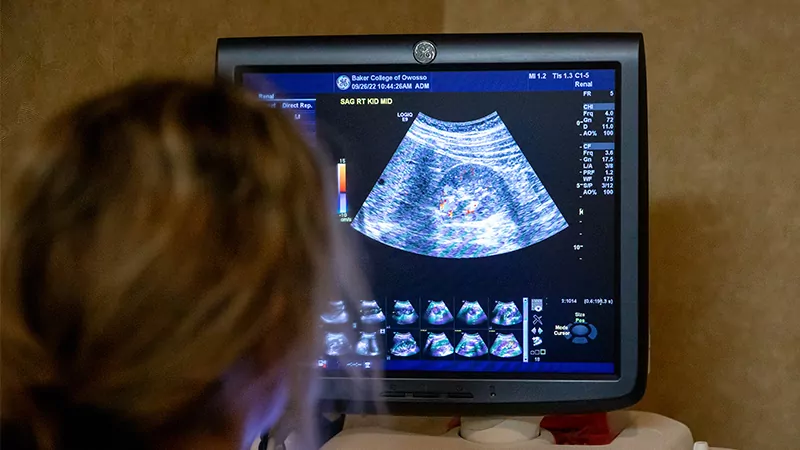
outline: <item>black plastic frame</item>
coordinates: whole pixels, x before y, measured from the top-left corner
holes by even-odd
[[[618,376],[614,379],[577,379],[567,376],[556,379],[504,379],[453,377],[447,379],[418,377],[383,379],[382,409],[395,414],[462,415],[573,413],[619,409],[637,403],[644,394],[649,366],[648,280],[648,227],[647,102],[644,40],[640,33],[537,33],[533,34],[501,34],[271,37],[218,39],[216,73],[219,81],[236,83],[240,72],[256,67],[286,71],[293,67],[303,72],[311,67],[374,66],[411,66],[432,70],[445,64],[449,68],[483,65],[565,64],[618,64],[618,87],[620,108],[618,201],[619,205],[619,321]],[[377,410],[377,405],[368,393],[342,378],[325,378],[322,393],[328,408],[352,412]],[[436,44],[437,54],[433,62],[422,66],[413,57],[413,45],[424,39]]]

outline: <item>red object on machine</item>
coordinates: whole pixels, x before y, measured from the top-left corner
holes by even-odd
[[[617,432],[612,431],[606,413],[596,413],[594,414],[566,415],[557,415],[545,416],[541,422],[540,427],[547,430],[552,433],[558,445],[605,445],[609,444],[616,438]]]
[[[455,428],[457,428],[461,426],[461,418],[457,416],[452,418],[451,419],[447,426],[447,431],[449,431]]]

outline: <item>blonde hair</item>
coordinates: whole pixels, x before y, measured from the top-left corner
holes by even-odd
[[[322,164],[281,113],[264,108],[260,103],[230,88],[177,81],[140,82],[84,102],[56,117],[45,127],[37,146],[4,157],[2,195],[2,405],[4,418],[30,423],[40,448],[58,449],[64,447],[63,415],[83,404],[123,419],[154,447],[183,433],[229,427],[233,413],[222,398],[242,396],[258,380],[264,380],[264,391],[278,396],[281,380],[291,380],[298,403],[312,409],[314,370],[308,365],[316,353],[317,297],[330,294],[337,284],[331,263],[337,252]]]

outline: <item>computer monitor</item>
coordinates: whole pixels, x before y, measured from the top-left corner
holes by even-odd
[[[367,369],[383,366],[381,398],[390,412],[420,414],[521,414],[570,413],[618,409],[636,403],[644,393],[648,364],[647,114],[643,36],[639,34],[516,34],[512,35],[471,35],[230,38],[218,40],[216,76],[254,91],[266,104],[283,110],[332,153],[339,201],[330,210],[363,249],[362,267],[371,282],[372,297],[361,299],[360,311],[349,311],[333,298],[319,325],[327,328],[327,349],[318,362],[325,371],[325,399],[333,401],[365,400],[343,375],[338,355],[349,351],[348,363]],[[343,325],[357,328],[356,342],[349,342],[335,330]]]

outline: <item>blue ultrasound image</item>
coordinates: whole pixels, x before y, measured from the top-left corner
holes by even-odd
[[[377,324],[385,321],[385,316],[383,312],[378,304],[376,300],[362,300],[360,304],[361,322],[369,324]]]
[[[425,319],[428,324],[440,326],[448,324],[454,321],[452,314],[444,301],[429,301],[425,314]]]
[[[419,316],[411,302],[407,300],[395,300],[392,318],[397,325],[404,326],[410,325],[416,323],[419,317]]]
[[[476,326],[486,322],[488,318],[483,308],[478,301],[463,301],[461,309],[457,312],[457,317],[460,323],[469,326]]]
[[[442,358],[450,356],[454,354],[455,350],[447,335],[442,332],[428,333],[427,340],[425,346],[425,355],[435,358]]]
[[[358,355],[375,357],[380,355],[381,351],[380,345],[377,336],[377,332],[364,332],[362,331],[358,342],[355,351]]]
[[[463,333],[461,338],[456,347],[455,352],[456,354],[466,358],[472,358],[481,357],[487,354],[489,350],[480,333]]]
[[[522,348],[516,337],[510,333],[506,334],[502,333],[498,333],[490,350],[490,353],[494,356],[505,359],[510,358],[514,358],[522,355]]]
[[[567,228],[568,224],[497,112],[466,122],[447,122],[419,113],[353,220],[352,227],[369,238],[395,248],[417,254],[441,258],[461,259],[485,257],[512,252],[532,245],[554,235]]]
[[[335,300],[328,303],[328,308],[321,316],[322,322],[329,324],[343,324],[349,322],[349,316],[342,300]]]
[[[521,324],[523,321],[523,317],[522,313],[513,301],[509,301],[507,302],[497,302],[492,312],[493,317],[491,322],[496,325],[505,326],[507,327]]]
[[[330,356],[341,356],[349,353],[352,348],[349,341],[344,333],[334,332],[330,332],[325,335],[326,354]]]
[[[397,357],[410,357],[416,355],[421,351],[414,336],[409,332],[395,332],[393,338],[390,354]]]

